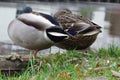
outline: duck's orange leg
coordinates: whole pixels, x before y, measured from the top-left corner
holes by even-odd
[[[37,50],[33,53],[32,57],[33,56],[35,59],[37,56],[38,51]]]
[[[30,59],[30,55],[24,55],[23,57],[22,55],[22,59],[25,61],[28,61]],[[38,57],[37,56],[38,51],[35,51],[31,53],[32,55],[31,56],[34,58]]]

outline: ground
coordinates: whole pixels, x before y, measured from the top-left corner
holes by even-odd
[[[70,50],[62,54],[58,52],[59,53],[48,55],[50,56],[40,56],[39,58],[35,59],[30,59],[30,60],[27,65],[28,65],[27,68],[25,68],[23,69],[21,74],[16,74],[12,76],[5,76],[1,74],[0,76],[0,80],[4,79],[7,80],[119,80],[120,78],[120,61],[119,63],[120,57],[120,48],[114,45],[112,45],[107,48],[101,48],[97,50],[92,50],[83,52],[79,52],[74,50]]]

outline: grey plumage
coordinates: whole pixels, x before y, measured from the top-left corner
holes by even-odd
[[[13,40],[14,43],[19,45],[28,49],[35,50],[40,50],[48,48],[52,46],[53,44],[54,46],[55,41],[58,42],[55,40],[51,38],[55,38],[54,37],[57,39],[58,38],[59,40],[59,37],[61,41],[62,40],[67,37],[69,36],[59,27],[57,27],[58,25],[56,27],[56,25],[52,23],[48,20],[42,16],[41,15],[37,15],[32,13],[24,13],[20,15],[10,23],[8,29],[8,33],[9,37]],[[55,30],[53,31],[54,33],[53,35],[49,33],[52,32],[52,31],[49,30]],[[56,37],[56,33],[61,34],[59,35],[57,35]],[[50,32],[46,32],[49,31],[50,31]],[[62,36],[60,35],[62,34]],[[59,31],[56,31],[57,30]]]

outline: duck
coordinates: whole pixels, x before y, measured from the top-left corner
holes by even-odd
[[[34,55],[35,57],[37,56],[37,52],[41,50],[49,48],[56,43],[61,41],[69,37],[67,33],[60,27],[59,26],[59,25],[55,18],[47,14],[41,13],[37,14],[32,12],[23,12],[14,19],[12,20],[8,26],[8,34],[11,40],[16,44],[22,47],[26,48],[30,50],[34,50],[35,51]]]
[[[94,43],[96,39],[98,34],[102,32],[101,30],[101,26],[98,25],[87,18],[84,17],[84,16],[77,14],[73,13],[70,9],[65,8],[61,8],[63,9],[59,9],[54,15],[54,18],[58,21],[61,26],[62,24],[63,29],[69,33],[69,34],[73,36],[69,36],[69,38],[65,40],[63,40],[63,41],[56,44],[54,44],[58,47],[65,49],[71,49],[82,50],[88,48]]]

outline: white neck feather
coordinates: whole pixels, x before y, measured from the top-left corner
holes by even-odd
[[[50,22],[50,21],[43,17],[39,15],[36,15],[32,13],[27,13],[20,15],[19,19],[20,18],[24,18],[24,19],[32,22],[36,22],[48,27],[52,26],[56,26]]]
[[[44,32],[44,36],[45,40],[50,41],[48,42],[55,43],[51,40],[50,40],[46,33],[46,29]]]

